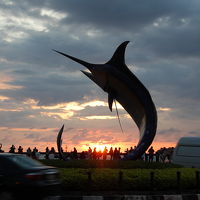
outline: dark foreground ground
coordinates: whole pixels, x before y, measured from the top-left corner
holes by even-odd
[[[90,192],[74,191],[62,191],[58,190],[60,191],[53,191],[56,192],[49,195],[42,194],[35,191],[29,193],[18,195],[11,193],[6,193],[0,194],[0,199],[3,200],[16,200],[20,199],[21,200],[25,199],[30,200],[34,199],[35,200],[89,200],[198,200],[200,196],[200,192],[195,190],[185,191],[150,191],[139,191],[141,192],[133,191],[101,191],[96,192],[94,191]]]
[[[78,199],[91,200],[95,199],[100,200],[108,200],[112,199],[121,200],[130,200],[134,199],[141,200],[148,200],[152,199],[159,200],[171,200],[175,199],[192,200],[197,200],[200,196],[200,182],[198,169],[182,168],[171,164],[155,163],[133,162],[135,161],[125,162],[121,161],[113,162],[107,161],[109,162],[79,161],[75,161],[69,162],[44,160],[43,162],[47,165],[51,165],[57,167],[60,171],[62,183],[57,187],[42,189],[38,189],[34,188],[30,190],[23,188],[20,190],[2,190],[0,193],[0,200],[28,199],[49,200],[74,200]]]
[[[52,188],[40,189],[33,188],[28,190],[25,188],[18,190],[5,190],[0,192],[0,200],[33,200],[31,199],[38,200],[78,200],[82,199],[87,200],[112,200],[110,199],[117,200],[166,200],[174,200],[172,199],[179,200],[196,200],[200,199],[200,189],[177,189],[162,191],[157,191],[156,189],[148,190],[149,191],[141,190],[140,191],[134,190],[125,191],[123,190],[101,191],[93,191],[88,187],[88,191],[82,191],[74,190],[76,191],[69,190],[61,185]]]

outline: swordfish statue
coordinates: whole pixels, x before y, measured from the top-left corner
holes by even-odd
[[[136,124],[139,130],[140,134],[140,138],[136,147],[133,151],[128,153],[125,157],[125,159],[134,160],[138,159],[142,156],[152,143],[156,133],[157,125],[157,114],[155,106],[149,92],[143,84],[128,68],[125,63],[125,50],[127,45],[130,41],[126,41],[120,44],[109,61],[104,64],[92,64],[84,61],[77,58],[61,52],[53,50],[60,54],[71,59],[76,62],[86,67],[90,72],[80,70],[84,73],[84,74],[106,92],[108,93],[108,103],[110,111],[112,111],[113,100],[117,100],[128,113]]]

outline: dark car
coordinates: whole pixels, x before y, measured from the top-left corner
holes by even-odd
[[[46,166],[37,161],[30,158],[25,155],[20,154],[2,153],[0,155],[0,190],[19,191],[29,191],[29,189],[39,191],[41,188],[43,192],[45,188],[50,188],[52,187],[60,184],[59,175],[58,170],[55,168],[50,166]]]

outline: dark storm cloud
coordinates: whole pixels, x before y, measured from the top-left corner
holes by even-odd
[[[1,119],[0,126],[3,127],[9,127],[26,128],[30,128],[34,127],[39,128],[44,126],[49,127],[53,126],[57,126],[56,123],[55,119],[54,119],[47,117],[41,116],[40,112],[29,109],[30,110],[8,111],[1,111],[0,114]],[[18,106],[24,106],[19,103],[18,102]],[[30,116],[34,116],[35,117],[30,117]],[[45,117],[45,121],[44,119]]]
[[[138,0],[132,1],[130,0],[123,2],[119,0],[115,1],[116,0],[108,1],[110,2],[104,0],[99,2],[95,2],[87,0],[82,3],[82,1],[75,1],[71,0],[66,3],[65,1],[49,1],[49,5],[58,10],[65,11],[69,13],[69,18],[66,18],[66,23],[70,23],[91,24],[96,27],[100,27],[104,28],[113,29],[113,27],[122,31],[122,28],[129,30],[134,28],[143,27],[156,19],[160,17],[171,15],[174,17],[181,17],[186,16],[194,10],[188,5],[188,1],[182,1],[180,0],[172,2],[166,1],[142,1]],[[193,1],[191,5],[198,4],[198,2]]]
[[[146,50],[150,51],[155,55],[163,57],[170,57],[174,59],[185,56],[188,57],[198,57],[200,54],[199,44],[200,40],[199,36],[200,28],[198,25],[200,21],[198,16],[197,20],[193,18],[185,19],[178,19],[180,23],[174,24],[174,19],[170,18],[166,20],[168,22],[157,22],[161,24],[160,27],[155,28],[158,30],[148,30],[143,36],[142,34],[141,40],[144,42],[142,43]],[[162,23],[166,23],[165,27],[164,25],[163,27]]]
[[[12,73],[22,75],[32,76],[37,73],[29,69],[15,69],[17,70],[13,70]]]
[[[155,65],[151,64],[147,70],[146,68],[146,73],[139,73],[139,75],[147,87],[149,87],[154,90],[160,91],[161,93],[164,89],[166,95],[167,94],[176,95],[176,97],[181,98],[188,97],[186,98],[196,99],[200,99],[200,87],[198,87],[199,83],[199,77],[200,71],[198,67],[193,63],[183,63],[185,64],[176,63],[174,59],[173,61],[169,61],[169,63],[161,62],[155,64]]]
[[[188,133],[192,136],[194,136],[199,137],[200,135],[200,130],[193,130],[195,131],[191,131]]]
[[[23,76],[25,71],[26,73],[26,77],[28,78],[19,79],[14,82],[14,81],[10,82],[11,85],[18,85],[23,86],[23,88],[18,90],[2,90],[1,93],[2,94],[9,97],[15,98],[19,100],[27,99],[28,98],[32,98],[36,100],[39,100],[39,105],[49,105],[53,103],[57,103],[69,101],[77,101],[83,98],[86,94],[91,95],[90,90],[90,84],[82,77],[65,76],[60,74],[47,74],[41,75],[37,72],[35,76],[29,77],[27,77],[27,75],[33,74],[34,73],[29,70],[22,70],[16,72],[18,75],[19,73]],[[82,88],[79,86],[82,85]],[[14,73],[16,73],[15,70]]]
[[[64,31],[63,27],[69,27],[67,31],[68,34],[63,34],[55,31],[54,27],[51,27],[51,34],[47,33],[37,34],[39,33],[32,33],[32,39],[27,43],[23,44],[24,48],[31,49],[31,53],[37,57],[38,52],[45,57],[47,54],[46,50],[55,47],[54,41],[61,50],[65,48],[72,53],[78,49],[79,49],[79,55],[85,55],[84,51],[89,52],[90,50],[98,52],[97,47],[106,50],[108,45],[107,43],[108,39],[113,43],[117,44],[116,41],[120,42],[126,39],[126,36],[131,39],[138,38],[140,41],[136,43],[143,48],[149,47],[148,50],[154,50],[156,53],[164,55],[171,54],[175,52],[180,54],[181,51],[194,52],[198,39],[198,28],[196,20],[198,13],[198,2],[193,0],[190,4],[186,1],[163,2],[157,1],[150,2],[136,1],[128,1],[124,2],[118,1],[109,1],[93,2],[88,0],[83,3],[78,1],[46,1],[42,5],[40,3],[21,1],[22,5],[27,8],[25,12],[29,15],[31,14],[30,7],[41,8],[51,9],[68,13],[68,16],[58,23],[60,31]],[[95,38],[96,42],[94,46],[94,40],[84,37],[84,41],[75,41],[70,38],[68,33],[73,33],[81,37],[81,30],[87,31],[93,28],[101,31],[104,36],[99,38]],[[162,24],[161,27],[157,28],[151,26],[157,19],[169,17],[168,21],[159,23],[167,23],[163,28]],[[35,11],[35,17],[43,19],[44,17],[39,15],[38,11]],[[26,51],[25,57],[31,59],[31,55]],[[188,47],[188,44],[193,47],[193,51],[191,49],[182,47]],[[181,19],[185,19],[187,24],[181,23]],[[33,59],[33,62],[38,62],[38,59]],[[53,58],[49,56],[50,62]],[[104,43],[103,47],[99,44]],[[56,62],[60,63],[59,58]]]
[[[182,131],[176,128],[170,128],[168,129],[160,130],[159,133],[160,134],[164,135],[162,134],[166,135],[164,134],[170,134],[179,133]]]

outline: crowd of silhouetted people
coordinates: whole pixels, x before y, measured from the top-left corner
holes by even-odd
[[[110,149],[107,149],[107,147],[104,147],[103,151],[99,150],[98,152],[95,146],[93,150],[92,150],[90,146],[87,151],[83,151],[80,153],[78,153],[76,148],[74,147],[73,151],[69,153],[67,153],[67,158],[70,159],[84,159],[101,160],[99,159],[108,160],[117,160],[121,159],[121,148],[119,147],[120,148],[114,147],[116,148],[110,147]]]
[[[25,151],[27,152],[24,152],[22,146],[20,146],[16,149],[17,148],[13,145],[12,145],[9,150],[9,153],[12,153],[25,154],[29,157],[32,157],[34,159],[39,159],[40,155],[40,153],[39,151],[35,146],[32,151],[30,147],[27,147],[29,148]]]
[[[121,148],[119,147],[114,147],[116,148],[110,147],[111,148],[104,147],[103,151],[99,150],[98,151],[96,147],[95,146],[93,150],[90,146],[87,151],[78,152],[75,146],[71,152],[64,152],[62,148],[63,155],[64,154],[66,159],[71,160],[83,159],[94,160],[119,160],[121,159],[128,154],[135,151],[136,145],[134,148],[132,147],[126,149],[125,152],[121,152]],[[34,159],[40,159],[41,157],[41,153],[43,156],[44,154],[43,159],[62,159],[59,154],[54,148],[55,147],[48,148],[50,147],[46,147],[45,152],[39,152],[39,151],[35,146],[32,150],[29,146],[25,152],[22,146],[19,146],[17,149],[13,144],[9,149],[9,153],[12,153],[25,154],[30,157]],[[154,149],[152,145],[146,152],[147,153],[143,154],[140,160],[143,160],[147,162],[164,162],[166,161],[171,162],[172,155],[174,148],[175,147],[168,147],[170,148],[163,147],[156,151]],[[5,152],[2,149],[2,144],[0,144],[0,153],[1,153]]]

